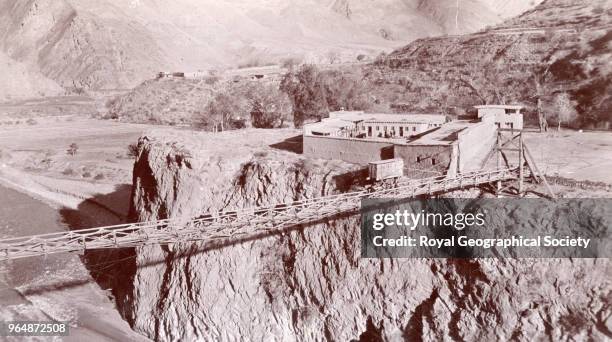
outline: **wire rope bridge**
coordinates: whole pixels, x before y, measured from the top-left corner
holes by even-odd
[[[237,210],[229,212],[213,213],[190,220],[171,219],[69,231],[4,239],[0,239],[0,261],[65,252],[78,252],[95,249],[133,247],[151,244],[166,244],[196,241],[218,242],[230,239],[237,239],[307,223],[345,213],[357,212],[360,206],[360,200],[367,198],[381,198],[398,199],[438,193],[512,179],[517,179],[516,167],[467,173],[451,178],[442,176],[415,180],[401,180],[393,187],[380,187],[268,206]]]

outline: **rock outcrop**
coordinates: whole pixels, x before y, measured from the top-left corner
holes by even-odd
[[[612,336],[610,265],[608,259],[480,260],[424,259],[385,260],[360,258],[359,217],[346,216],[247,241],[228,241],[222,247],[208,248],[205,243],[141,247],[134,250],[135,264],[132,273],[116,280],[115,292],[121,312],[134,329],[157,340],[325,340],[329,341],[370,340],[566,340],[570,339],[603,340]],[[246,153],[232,145],[226,151],[237,151],[224,159],[184,143],[176,144],[162,138],[141,138],[139,155],[135,164],[131,217],[135,220],[196,216],[206,211],[264,205],[351,190],[353,186],[347,173],[355,171],[351,165],[338,162],[310,161],[286,152]]]

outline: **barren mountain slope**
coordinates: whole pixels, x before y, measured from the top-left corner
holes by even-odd
[[[63,94],[63,90],[58,84],[42,75],[42,74],[31,69],[26,64],[13,60],[4,53],[0,51],[0,72],[3,76],[3,80],[0,83],[0,102],[10,99],[31,96],[48,96]]]
[[[457,2],[453,0],[426,1],[414,0],[310,0],[206,1],[186,0],[169,1],[149,0],[0,0],[0,46],[11,58],[31,66],[64,87],[89,88],[97,89],[131,87],[150,77],[158,70],[194,70],[245,63],[266,63],[291,55],[298,55],[310,61],[325,60],[329,51],[345,58],[353,58],[360,53],[374,54],[381,50],[397,46],[419,37],[441,34],[447,32],[466,32],[482,27],[529,8],[533,3],[492,0],[466,0]]]
[[[93,1],[79,1],[82,7],[75,6],[64,0],[28,0],[26,1],[0,1],[0,46],[11,58],[25,63],[66,88],[118,88],[134,84],[145,74],[153,73],[161,63],[168,63],[156,42],[146,28],[131,21],[122,10]]]

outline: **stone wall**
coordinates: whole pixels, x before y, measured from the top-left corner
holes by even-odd
[[[438,144],[425,145],[409,144],[395,144],[390,141],[374,141],[370,140],[334,137],[304,136],[304,155],[309,158],[342,160],[350,163],[363,164],[373,161],[392,158],[404,158],[404,174],[409,177],[419,178],[428,176],[445,175],[453,176],[458,172],[467,172],[482,169],[485,159],[496,143],[496,127],[494,121],[484,121],[469,126],[457,133],[457,140],[451,144],[446,145]]]
[[[404,159],[404,174],[409,177],[423,177],[441,175],[445,174],[453,162],[453,145],[394,145],[394,157]]]
[[[307,135],[303,137],[303,151],[304,155],[310,158],[325,159],[335,159],[358,164],[366,164],[372,161],[386,159],[390,159],[394,157],[393,148],[393,143],[386,141],[376,141],[336,137],[331,137],[309,136]]]
[[[366,164],[372,161],[394,158],[404,158],[404,175],[416,178],[446,174],[449,167],[455,172],[458,163],[454,145],[414,145],[394,144],[390,142],[334,137],[322,137],[304,136],[304,155],[309,158],[326,159],[335,159],[358,164]]]

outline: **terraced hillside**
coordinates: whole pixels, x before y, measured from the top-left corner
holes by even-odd
[[[379,102],[386,103],[397,110],[428,110],[441,107],[445,112],[461,114],[472,105],[490,103],[524,103],[532,114],[536,109],[538,98],[542,101],[542,109],[551,122],[559,119],[585,127],[609,127],[611,119],[612,98],[610,66],[612,28],[611,21],[612,7],[610,1],[600,0],[586,2],[574,0],[547,0],[532,10],[516,18],[474,34],[459,36],[449,36],[418,40],[380,59],[367,70],[371,81],[377,85],[374,89]]]

